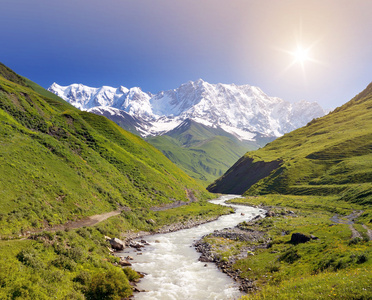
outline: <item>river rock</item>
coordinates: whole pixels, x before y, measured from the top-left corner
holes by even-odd
[[[311,235],[310,234],[310,238],[314,240],[317,240],[319,238],[317,236]]]
[[[119,239],[117,238],[113,238],[109,240],[111,247],[116,250],[123,250],[125,247],[125,243]]]
[[[274,217],[275,215],[275,213],[271,211],[267,211],[265,214],[266,217]]]
[[[291,243],[295,244],[304,243],[305,243],[311,240],[311,237],[307,235],[300,233],[293,233],[291,237]]]
[[[138,250],[139,249],[144,247],[144,245],[142,243],[134,241],[131,241],[130,243],[130,247],[135,248]]]
[[[119,261],[119,265],[124,266],[131,266],[132,265],[128,260],[122,259]]]
[[[149,219],[145,221],[149,224],[155,225],[156,223],[153,219]]]

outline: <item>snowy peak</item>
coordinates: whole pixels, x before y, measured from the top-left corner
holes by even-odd
[[[254,140],[256,136],[278,137],[288,132],[305,125],[314,118],[322,117],[326,112],[316,103],[310,103],[303,100],[293,104],[276,97],[269,97],[260,88],[248,85],[222,84],[211,84],[200,79],[185,83],[176,89],[160,92],[154,95],[143,92],[139,87],[129,88],[122,86],[116,88],[105,86],[98,88],[89,87],[79,84],[73,84],[69,86],[63,86],[53,83],[49,90],[80,109],[85,110],[100,107],[96,112],[105,110],[105,115],[112,115],[114,111],[107,108],[112,108],[124,111],[137,120],[136,129],[142,136],[163,134],[173,129],[188,119],[213,128],[220,128],[242,140]]]
[[[74,106],[82,110],[88,110],[97,107],[110,107],[120,109],[132,115],[137,115],[141,117],[146,118],[152,115],[152,113],[149,101],[151,94],[143,92],[140,87],[134,87],[129,89],[123,86],[116,88],[107,86],[103,86],[99,88],[94,88],[82,85],[83,84],[74,84],[67,86],[61,86],[55,83],[53,83],[48,90],[54,93]]]

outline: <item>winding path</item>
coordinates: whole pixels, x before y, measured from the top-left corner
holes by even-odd
[[[337,214],[332,217],[331,221],[338,224],[347,224],[352,232],[351,239],[356,238],[362,238],[362,235],[354,228],[353,223],[354,225],[354,220],[358,217],[364,212],[362,211],[354,211],[353,213],[349,215],[342,218],[340,218]],[[367,235],[370,241],[371,239],[372,241],[372,230],[368,228],[365,224],[362,224],[363,228],[367,229]]]
[[[126,210],[128,208],[122,208],[124,209],[120,209],[113,211],[101,214],[99,214],[91,216],[75,221],[73,221],[62,224],[57,225],[52,227],[46,228],[30,231],[25,232],[22,236],[21,240],[27,239],[31,234],[34,234],[39,233],[45,231],[50,231],[54,232],[60,230],[72,229],[76,229],[87,226],[93,226],[113,216],[119,215],[122,211]]]

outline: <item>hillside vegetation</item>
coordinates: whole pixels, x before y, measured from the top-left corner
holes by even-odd
[[[246,291],[251,293],[243,299],[371,299],[372,291],[371,255],[372,221],[372,83],[365,90],[350,101],[324,117],[312,121],[304,127],[287,134],[256,151],[248,152],[233,165],[224,175],[209,186],[208,190],[214,192],[243,194],[245,198],[233,200],[238,204],[257,205],[268,210],[264,219],[256,218],[252,221],[239,224],[238,228],[246,235],[255,233],[260,239],[236,240],[227,237],[222,239],[216,232],[203,240],[210,245],[220,261],[226,262],[229,269],[238,274]],[[306,240],[296,241],[295,236],[305,236]]]
[[[177,167],[158,150],[137,136],[126,131],[104,117],[80,111],[26,78],[18,75],[4,65],[0,64],[0,216],[0,299],[61,299],[122,299],[133,294],[131,283],[139,279],[139,275],[130,268],[118,266],[119,258],[110,255],[106,236],[125,238],[126,233],[140,230],[154,232],[167,225],[200,222],[232,211],[206,202],[212,195]],[[91,227],[86,227],[87,216],[115,211],[121,213]],[[76,229],[69,229],[72,223]]]
[[[204,189],[179,169],[157,150],[140,138],[124,130],[106,118],[80,111],[55,96],[9,70],[5,66],[1,66],[0,89],[0,144],[1,175],[0,188],[1,193],[0,204],[2,208],[0,222],[0,235],[17,234],[33,228],[43,228],[85,216],[115,209],[122,206],[133,207],[149,207],[177,201],[188,201],[188,195],[204,198],[209,196]],[[37,92],[38,88],[43,91],[43,95]]]
[[[199,181],[202,185],[206,186],[222,175],[236,160],[249,150],[255,149],[267,142],[263,139],[257,142],[241,141],[232,135],[220,129],[208,127],[188,119],[173,130],[161,136],[149,138],[146,140],[160,150],[174,163],[190,176]]]
[[[372,204],[372,83],[365,90],[350,101],[324,117],[312,121],[306,126],[287,134],[268,144],[263,148],[246,154],[220,178],[208,187],[209,191],[225,193],[236,193],[248,195],[266,194],[271,193],[306,195],[337,195],[343,200],[356,202],[362,204]]]

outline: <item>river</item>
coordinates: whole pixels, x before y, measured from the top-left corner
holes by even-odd
[[[216,230],[232,227],[243,221],[248,221],[258,214],[262,215],[265,210],[247,206],[232,205],[228,204],[236,209],[236,213],[222,216],[217,220],[188,229],[181,230],[176,232],[147,236],[146,241],[151,245],[139,252],[135,251],[130,247],[117,255],[122,256],[131,255],[134,259],[132,262],[132,268],[139,272],[143,272],[147,274],[136,286],[141,290],[146,290],[146,292],[137,293],[134,299],[153,299],[166,300],[175,299],[179,300],[188,299],[198,300],[211,299],[237,299],[242,296],[238,284],[225,274],[219,271],[213,263],[206,263],[198,261],[200,254],[196,252],[192,244],[203,236]],[[225,205],[224,201],[239,197],[234,195],[225,195],[217,199],[209,201],[216,204]]]

